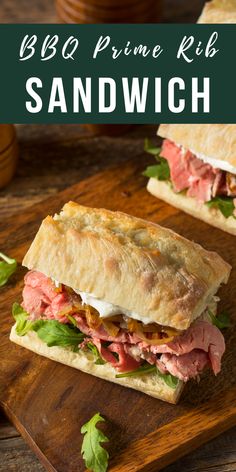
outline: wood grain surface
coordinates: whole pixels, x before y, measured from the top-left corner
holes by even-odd
[[[21,298],[23,269],[19,269],[9,285],[1,293],[2,324],[0,329],[2,336],[0,351],[1,359],[1,374],[0,401],[4,410],[44,463],[48,470],[65,471],[83,470],[83,464],[78,455],[81,439],[78,433],[80,426],[98,410],[107,418],[106,433],[110,437],[111,471],[156,471],[234,424],[236,420],[236,406],[234,400],[236,393],[236,366],[234,360],[236,353],[236,334],[231,330],[226,331],[227,351],[224,360],[222,374],[215,378],[207,374],[204,375],[199,386],[193,382],[189,382],[179,406],[168,405],[140,393],[117,386],[42,358],[9,342],[8,336],[11,323],[10,308],[13,301]],[[147,193],[145,187],[145,178],[140,175],[147,157],[141,155],[139,160],[135,159],[122,165],[122,173],[120,167],[110,168],[95,175],[17,215],[0,223],[0,243],[11,256],[15,257],[20,261],[34,235],[43,216],[58,211],[64,202],[72,198],[83,204],[102,206],[112,209],[117,209],[157,221],[202,244],[207,248],[216,250],[236,268],[235,238],[194,219],[159,201]],[[222,300],[220,307],[228,310],[233,317],[234,290],[236,273],[233,269],[229,285],[219,290]]]

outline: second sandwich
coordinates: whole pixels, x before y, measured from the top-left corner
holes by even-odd
[[[160,153],[156,156],[158,165],[149,167],[144,175],[151,176],[147,188],[151,194],[192,215],[212,225],[230,233],[236,235],[236,125],[214,124],[170,124],[160,125],[158,135],[164,138]],[[161,168],[166,171],[160,174]]]

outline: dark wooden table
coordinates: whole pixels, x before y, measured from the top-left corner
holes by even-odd
[[[0,192],[0,218],[15,214],[34,203],[39,201],[94,173],[119,161],[122,170],[122,162],[131,157],[138,159],[142,152],[144,136],[151,137],[155,135],[156,126],[147,126],[137,127],[122,137],[117,138],[99,137],[91,137],[85,128],[74,125],[19,125],[17,129],[20,148],[20,158],[17,173],[11,184],[5,189]],[[164,472],[236,472],[236,427],[195,452],[167,468]],[[39,472],[44,470],[34,455],[5,417],[0,412],[0,472]],[[0,0],[0,22],[4,23],[17,22],[56,22],[54,3],[47,0]],[[171,22],[194,22],[202,9],[203,0],[164,0],[164,20]]]

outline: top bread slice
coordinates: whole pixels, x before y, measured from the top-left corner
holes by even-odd
[[[216,160],[228,162],[230,164],[234,167],[236,167],[236,124],[161,124],[157,134],[172,141],[197,155],[203,155]]]
[[[212,0],[214,1],[207,2],[204,7],[200,17],[197,23],[213,23],[211,24],[218,23],[236,23],[236,0]]]
[[[114,212],[103,209],[93,209],[71,202],[65,205],[61,213],[53,218],[49,216],[43,221],[36,236],[23,261],[23,265],[30,269],[35,269],[74,289],[89,293],[100,299],[119,306],[143,316],[147,322],[154,322],[182,330],[188,328],[192,321],[200,315],[222,282],[226,283],[230,272],[230,267],[218,254],[204,250],[201,246],[192,242],[161,226],[118,212]]]

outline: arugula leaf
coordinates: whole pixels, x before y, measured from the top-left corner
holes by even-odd
[[[85,462],[86,467],[90,470],[94,472],[106,472],[108,465],[109,453],[99,444],[101,443],[109,441],[102,431],[96,428],[96,424],[101,421],[103,422],[106,420],[99,414],[101,413],[96,413],[88,422],[83,425],[81,429],[81,433],[85,435],[83,439],[81,450],[82,455]]]
[[[234,216],[235,204],[234,206],[233,198],[227,197],[216,197],[214,198],[208,202],[206,202],[206,205],[211,208],[214,207],[219,209],[226,219],[227,218],[231,216]]]
[[[19,303],[15,302],[12,307],[12,314],[16,322],[16,331],[19,336],[24,336],[27,332],[31,330],[35,322],[28,319],[29,314],[25,311]]]
[[[179,379],[171,374],[163,374],[157,369],[158,376],[164,380],[164,381],[170,388],[175,389],[177,387],[179,380]]]
[[[151,165],[153,166],[148,166],[142,174],[143,175],[147,177],[156,177],[156,176],[158,173],[158,167],[160,166],[156,165]]]
[[[145,139],[144,150],[149,153],[155,156],[157,163],[156,165],[152,165],[147,167],[145,171],[141,174],[147,177],[157,178],[159,180],[168,180],[170,177],[170,171],[168,161],[164,158],[160,156],[160,154],[161,148],[155,147],[151,144],[150,143],[148,139]]]
[[[40,339],[46,343],[48,347],[57,346],[78,346],[84,339],[85,335],[81,333],[79,329],[61,323],[56,320],[37,320],[33,326],[33,330],[36,332]]]
[[[226,312],[225,311],[215,316],[209,309],[208,312],[211,318],[212,324],[214,325],[221,330],[222,329],[227,328],[232,326],[231,322],[230,321],[229,314]]]
[[[159,157],[158,160],[159,163],[156,165],[148,166],[144,172],[143,173],[144,176],[149,177],[157,178],[159,180],[168,180],[170,177],[170,171],[169,166],[167,160],[161,157]]]
[[[101,365],[105,364],[105,362],[100,355],[100,354],[97,348],[92,342],[88,342],[86,345],[86,346],[94,355],[96,359],[95,364],[97,365]]]
[[[16,271],[17,265],[17,264],[16,260],[8,257],[4,254],[0,252],[0,259],[4,259],[2,260],[0,260],[0,287],[5,285],[12,274]]]
[[[16,322],[16,331],[19,336],[23,336],[28,333],[28,331],[32,330],[36,332],[41,340],[43,340],[49,347],[54,346],[72,346],[75,350],[78,346],[83,340],[85,336],[80,330],[73,326],[69,326],[61,323],[56,320],[28,320],[29,315],[22,307],[19,303],[14,303],[12,309],[12,314]]]
[[[177,378],[170,374],[163,374],[159,371],[155,365],[154,366],[147,363],[135,370],[130,372],[118,374],[117,373],[116,378],[130,377],[149,374],[150,373],[156,372],[160,378],[162,378],[168,386],[174,389],[175,389],[178,384],[178,378]]]
[[[138,368],[133,371],[128,372],[119,374],[118,373],[115,377],[117,378],[130,377],[144,375],[154,372],[156,372],[156,366],[151,365],[147,363],[142,366]]]
[[[161,150],[161,148],[160,147],[156,147],[152,145],[148,138],[146,138],[144,142],[144,151],[155,156],[159,154]]]
[[[69,315],[66,315],[68,319],[73,326],[77,327],[77,323],[74,317],[68,314]]]

